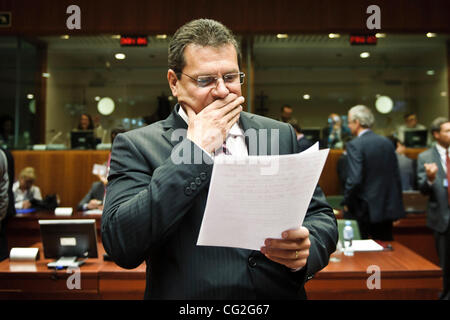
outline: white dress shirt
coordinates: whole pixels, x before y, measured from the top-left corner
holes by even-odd
[[[19,188],[20,184],[17,180],[13,185],[12,190],[14,194],[15,202],[15,208],[18,209],[22,209],[23,207],[23,203],[24,201],[34,199],[38,200],[42,200],[41,192],[40,191],[39,187],[34,185],[28,190],[24,191]]]
[[[222,147],[216,150],[215,154],[211,154],[202,149],[204,151],[212,157],[213,159],[216,158],[218,159],[225,156],[237,157],[241,158],[247,156],[248,156],[248,152],[247,147],[245,141],[245,137],[243,129],[239,125],[237,121],[231,128],[228,133],[226,139],[226,147],[230,153],[230,155],[225,155],[222,150]],[[183,108],[180,105],[178,112],[181,118],[188,124],[188,117]]]

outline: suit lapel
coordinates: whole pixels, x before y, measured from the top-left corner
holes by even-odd
[[[259,142],[260,138],[259,135],[259,131],[261,128],[260,124],[254,119],[254,115],[250,113],[246,112],[241,112],[239,121],[245,135],[245,141],[247,148],[248,154],[249,156],[253,155],[257,155],[260,153],[259,146]],[[256,145],[250,145],[255,143],[256,141]]]
[[[437,163],[439,169],[437,174],[440,176],[441,176],[441,180],[445,179],[446,177],[446,168],[443,168],[440,155],[436,147],[433,147],[433,151],[432,155],[433,159],[432,158],[433,162]]]
[[[175,136],[177,138],[181,136],[184,140],[186,137],[187,127],[188,127],[185,121],[179,115],[177,111],[180,104],[176,104],[171,114],[164,120],[163,119],[162,125],[165,130],[164,134],[163,132],[163,137],[173,146],[174,146],[179,143],[179,140],[172,140],[172,135],[176,129],[185,129],[180,131],[180,134]]]

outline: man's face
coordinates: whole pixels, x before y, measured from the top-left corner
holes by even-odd
[[[348,127],[351,131],[352,135],[356,136],[359,126],[359,122],[358,120],[354,120],[350,113],[348,113]]]
[[[284,122],[285,121],[289,121],[287,120],[291,119],[293,110],[291,109],[293,108],[285,107],[284,106],[281,116]]]
[[[235,84],[225,83],[221,77],[226,74],[239,72],[238,60],[235,47],[231,44],[224,45],[219,47],[200,46],[193,44],[189,44],[184,51],[184,56],[186,64],[182,71],[183,73],[188,75],[195,79],[199,76],[213,75],[219,77],[215,85],[208,87],[198,87],[196,81],[185,75],[181,75],[178,79],[173,70],[168,70],[168,80],[173,94],[181,105],[189,105],[197,114],[207,106],[218,99],[224,99],[228,94],[233,93],[241,97],[241,84]]]
[[[440,128],[440,131],[434,133],[434,136],[437,142],[444,147],[449,147],[450,145],[450,122],[445,122],[447,123],[442,124]]]
[[[409,128],[415,128],[417,124],[417,118],[415,114],[413,114],[409,116],[406,120],[406,126]]]

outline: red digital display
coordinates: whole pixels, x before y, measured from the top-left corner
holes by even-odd
[[[148,44],[148,40],[147,36],[121,36],[120,41],[121,46],[147,46]]]
[[[375,35],[351,35],[350,37],[350,41],[351,45],[376,45],[377,41],[377,39]]]

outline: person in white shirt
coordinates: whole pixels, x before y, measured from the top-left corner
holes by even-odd
[[[40,189],[38,186],[34,185],[36,178],[35,172],[34,168],[30,167],[25,167],[21,172],[19,176],[19,180],[13,184],[13,190],[15,202],[15,209],[27,209],[31,208],[31,200],[34,199],[38,200],[42,200]]]
[[[415,113],[411,112],[404,115],[404,119],[405,123],[397,128],[397,137],[404,145],[405,141],[405,133],[406,131],[417,130],[426,130],[426,127],[423,125],[418,123],[417,115]],[[427,143],[429,142],[428,140]]]

